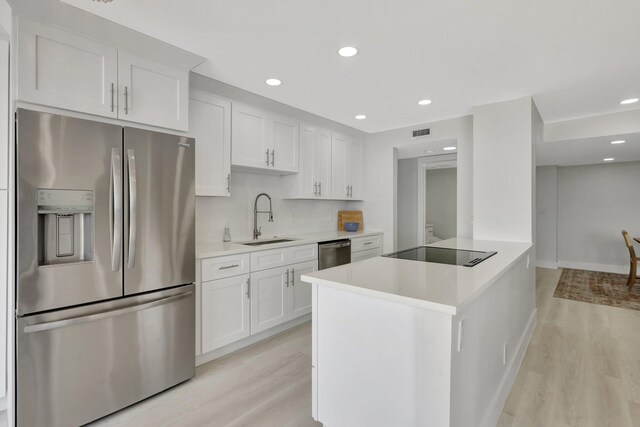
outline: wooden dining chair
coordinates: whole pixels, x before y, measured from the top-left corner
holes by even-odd
[[[640,278],[637,274],[638,262],[638,258],[636,255],[632,240],[629,234],[626,230],[622,230],[622,234],[624,238],[625,242],[630,254],[630,270],[629,277],[627,283],[630,291],[636,282]]]

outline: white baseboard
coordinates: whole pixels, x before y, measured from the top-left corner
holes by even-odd
[[[514,383],[518,372],[520,368],[537,322],[537,309],[534,309],[531,315],[526,328],[520,340],[516,351],[509,364],[508,368],[494,397],[492,400],[481,424],[482,427],[495,427],[498,422],[509,394]]]
[[[558,262],[552,261],[548,261],[537,259],[536,262],[536,267],[552,269],[558,269]]]
[[[248,337],[207,353],[196,356],[196,367],[219,358],[266,339],[281,333],[287,330],[311,320],[311,313],[277,326],[270,329]]]
[[[629,270],[629,265],[620,265],[604,264],[588,263],[560,260],[559,260],[557,265],[561,268],[567,268],[584,270],[593,271],[614,273],[621,274],[628,274]]]

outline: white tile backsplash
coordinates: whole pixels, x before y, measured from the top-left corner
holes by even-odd
[[[255,173],[232,170],[231,197],[196,197],[196,238],[198,246],[222,241],[225,224],[229,225],[233,242],[252,239],[254,199],[259,193],[266,192],[272,197],[274,222],[269,224],[267,214],[258,214],[258,225],[262,227],[262,238],[291,235],[309,232],[331,231],[337,229],[337,214],[339,210],[361,209],[361,202],[332,201],[322,200],[284,200],[284,189],[280,176]],[[259,202],[258,210],[268,210],[268,200],[262,196]]]

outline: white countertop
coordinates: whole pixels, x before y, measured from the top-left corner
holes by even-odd
[[[318,232],[301,234],[286,235],[282,235],[270,237],[264,237],[259,240],[269,240],[278,238],[293,239],[293,241],[255,246],[248,246],[236,242],[226,243],[220,242],[220,243],[201,245],[196,248],[196,257],[199,259],[253,252],[264,250],[308,244],[344,238],[354,238],[382,234],[382,231],[375,231],[363,230],[358,232],[335,231]]]
[[[473,267],[467,267],[382,257],[378,257],[308,274],[302,276],[302,280],[347,291],[395,301],[442,312],[453,315],[461,308],[483,292],[488,287],[509,267],[532,247],[531,243],[518,242],[482,241],[467,239],[450,239],[431,244],[430,246],[485,251],[497,251],[497,254]]]

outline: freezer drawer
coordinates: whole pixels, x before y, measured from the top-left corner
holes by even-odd
[[[181,287],[87,306],[19,318],[17,322],[17,426],[63,426],[82,425],[118,410],[166,389],[190,378],[195,374],[195,309],[194,284]]]

